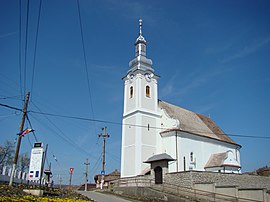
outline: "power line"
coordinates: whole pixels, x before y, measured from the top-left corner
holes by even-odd
[[[3,94],[8,95],[10,95],[13,91],[17,93],[18,89],[20,89],[20,86],[19,79],[14,77],[10,78],[5,74],[4,73],[0,73],[0,91],[3,92],[1,96],[4,97],[8,97],[3,95]],[[24,99],[23,95],[19,92],[19,97],[18,99],[22,100]]]
[[[29,124],[32,129],[33,129],[31,122],[28,115],[26,113],[26,117]],[[35,131],[32,131],[33,134],[36,142],[38,142],[36,135],[35,136]],[[29,137],[29,136],[28,135],[28,137]]]
[[[20,82],[20,86],[21,96],[23,96],[22,85],[22,70],[21,57],[22,53],[21,48],[21,37],[22,39],[21,28],[22,27],[21,24],[22,19],[21,16],[21,12],[22,14],[21,9],[22,11],[21,6],[21,0],[19,2],[19,66]]]
[[[61,164],[60,166],[60,164],[56,156],[56,155],[51,152],[49,152],[53,155],[52,156],[56,162],[61,172],[65,173],[65,168],[64,170]]]
[[[12,109],[17,110],[22,112],[24,110],[14,107],[4,104],[1,104],[0,102],[0,106],[1,106]]]
[[[19,97],[21,96],[10,96],[6,97],[0,97],[0,99],[14,99]],[[19,98],[19,100],[20,100],[20,99]]]
[[[39,9],[38,14],[37,27],[35,40],[34,55],[33,64],[32,75],[31,88],[31,92],[33,98],[33,87],[34,79],[36,64],[36,54],[37,50],[38,38],[39,30],[40,20],[41,10],[42,4],[42,0],[40,0],[39,3]]]
[[[19,114],[13,113],[9,115],[1,115],[0,118],[0,122],[3,121],[8,118],[13,116],[17,116]]]
[[[28,134],[27,136],[28,142],[31,148],[33,144],[32,143],[30,140],[30,138]]]
[[[99,164],[101,161],[102,154],[100,154],[100,155],[96,162],[92,168],[92,172],[90,172],[90,175],[94,175],[94,172],[95,174],[98,168]]]
[[[38,114],[64,118],[80,120],[85,121],[95,122],[111,124],[116,125],[122,125],[133,127],[149,128],[154,129],[158,129],[163,130],[167,128],[164,128],[153,126],[140,125],[132,124],[125,124],[117,122],[102,120],[88,118],[82,117],[71,116],[55,114],[42,112],[32,111],[28,111],[29,113],[33,113]],[[254,136],[248,135],[228,134],[223,133],[218,135],[225,135],[234,137],[249,138],[266,139],[270,139],[270,137],[268,136]],[[2,104],[0,102],[0,106],[2,106],[13,109],[17,110],[22,111],[22,110],[8,105]],[[178,131],[187,132],[198,133],[211,134],[203,131],[188,131],[180,130]],[[168,128],[166,129],[170,129],[172,128]]]
[[[108,123],[112,124],[121,125],[121,123],[107,121],[95,119],[80,117],[72,116],[62,115],[50,113],[40,112],[34,111],[30,111],[28,112],[39,114],[51,116],[58,117],[67,118],[81,120],[88,121],[97,122],[104,123]]]
[[[16,113],[11,113],[13,114],[5,115],[1,115],[0,118],[5,118],[10,117],[16,115]]]
[[[53,131],[56,136],[57,136],[65,142],[78,150],[86,154],[91,156],[91,154],[90,154],[86,151],[80,147],[66,135],[65,134],[62,130],[53,123],[49,118],[45,116],[45,117],[49,123],[59,131],[60,132],[58,132],[51,128],[47,126],[47,128],[49,128]]]
[[[66,135],[64,133],[60,128],[55,125],[57,124],[55,124],[43,113],[41,111],[37,106],[33,103],[35,107],[39,110],[41,114],[45,115],[44,117],[46,118],[48,122],[56,128],[61,134],[61,135],[57,132],[54,130],[53,130],[58,137],[59,137],[67,143],[74,147],[78,150],[79,150],[84,153],[88,155],[93,157],[94,156],[90,153],[86,151],[82,148],[79,146],[72,140]]]
[[[25,55],[24,60],[25,60],[24,63],[24,95],[26,91],[26,75],[27,61],[27,57],[28,41],[28,31],[29,15],[29,8],[30,4],[29,0],[27,0],[27,9],[26,13],[27,12],[26,24],[26,28],[25,43],[25,51],[24,55],[25,53],[24,57]]]
[[[89,95],[91,111],[92,112],[92,116],[94,119],[94,113],[92,99],[92,95],[91,91],[89,75],[88,70],[88,65],[86,55],[85,44],[83,31],[81,15],[80,9],[80,5],[79,0],[77,0],[77,5],[79,18],[80,30],[81,37],[82,43],[83,52],[85,68],[87,80],[88,91]]]
[[[71,116],[63,115],[48,113],[42,113],[34,111],[29,111],[29,112],[46,115],[51,116],[64,118],[75,119],[85,121],[95,122],[111,124],[118,125],[122,125],[133,127],[137,127],[154,129],[158,129],[162,130],[167,129],[172,129],[170,128],[165,128],[154,126],[143,125],[129,124],[125,124],[117,122],[102,120],[88,118],[82,117]],[[269,139],[270,139],[270,137],[266,136],[259,136],[243,135],[231,134],[227,134],[223,133],[218,135],[224,135],[237,137],[252,138]],[[198,133],[211,134],[203,131],[188,131],[180,130],[178,131],[187,132]],[[176,130],[178,130],[177,128]]]
[[[114,160],[119,163],[121,161],[118,156],[115,155],[110,152],[104,152]]]

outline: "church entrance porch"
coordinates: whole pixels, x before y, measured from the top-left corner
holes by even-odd
[[[155,175],[155,184],[162,184],[163,182],[162,168],[159,166],[154,169]]]
[[[168,162],[170,161],[174,161],[174,159],[169,155],[165,153],[161,153],[163,154],[157,154],[151,157],[146,161],[143,163],[150,163],[151,165],[151,174],[155,179],[155,184],[162,184],[163,182],[163,175],[167,173],[168,173]]]

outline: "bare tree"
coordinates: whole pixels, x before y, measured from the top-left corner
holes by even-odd
[[[24,172],[28,171],[29,166],[30,162],[30,157],[29,159],[28,153],[24,153],[19,156],[19,160],[18,167],[20,171]]]
[[[2,168],[4,166],[12,165],[14,154],[14,143],[11,141],[7,141],[3,144],[5,145],[0,145],[0,168]]]

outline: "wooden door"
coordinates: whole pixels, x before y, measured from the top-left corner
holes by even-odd
[[[162,172],[162,168],[159,166],[154,169],[155,175],[155,184],[162,184],[163,182]]]

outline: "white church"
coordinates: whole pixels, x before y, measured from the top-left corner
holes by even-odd
[[[139,23],[139,35],[135,42],[135,58],[129,62],[129,69],[127,73],[123,78],[124,84],[124,106],[122,124],[121,176],[122,177],[129,177],[148,174],[150,173],[150,166],[147,162],[163,160],[170,161],[167,170],[169,173],[193,170],[202,171],[241,173],[240,154],[240,150],[241,146],[235,142],[229,137],[208,117],[158,99],[158,82],[159,76],[155,74],[154,68],[152,66],[152,60],[146,57],[146,47],[147,43],[142,34],[142,21],[140,18]]]

